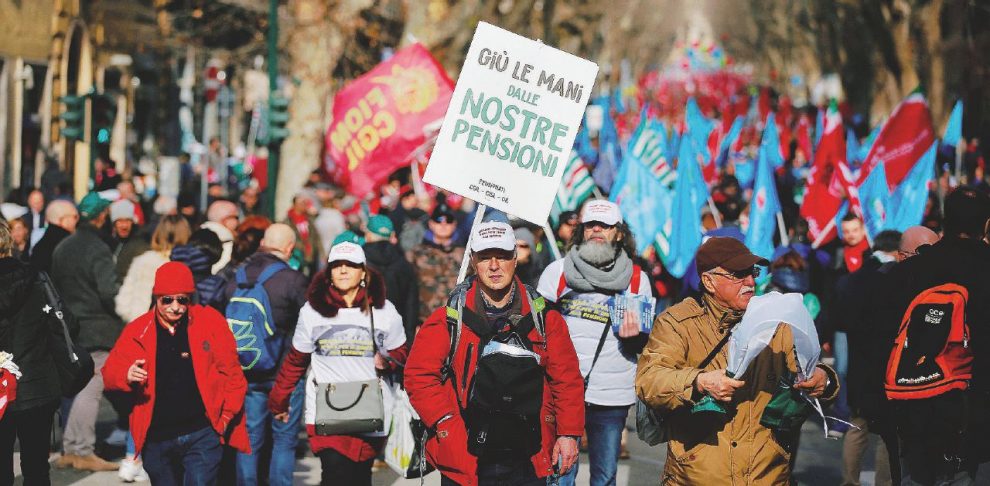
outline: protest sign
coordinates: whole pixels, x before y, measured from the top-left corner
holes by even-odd
[[[476,30],[424,178],[427,182],[542,226],[547,219],[585,109],[591,95],[598,68],[594,63],[488,24],[481,21]]]
[[[427,137],[424,128],[443,116],[452,92],[452,82],[426,48],[420,44],[414,44],[399,51],[389,59],[347,85],[334,96],[333,121],[326,134],[327,171],[351,194],[363,197],[398,168],[409,165],[415,152],[426,143]]]

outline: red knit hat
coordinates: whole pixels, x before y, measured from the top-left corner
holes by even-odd
[[[172,261],[163,265],[156,271],[153,295],[159,296],[164,295],[191,294],[195,291],[195,284],[191,270],[184,264],[180,262]]]

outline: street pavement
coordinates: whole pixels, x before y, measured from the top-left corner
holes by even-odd
[[[833,486],[840,483],[841,441],[824,438],[821,425],[810,419],[803,428],[794,477],[798,485]],[[619,461],[617,484],[621,486],[657,485],[663,465],[666,449],[663,445],[651,447],[642,442],[630,430],[629,439],[630,459]],[[87,486],[122,484],[115,472],[95,473],[52,469],[52,484],[58,486],[66,485]],[[320,462],[310,453],[306,440],[301,440],[299,450],[300,458],[297,462],[294,480],[295,485],[318,485],[320,477]],[[374,473],[372,482],[376,486],[414,486],[420,484],[420,479],[407,480],[401,479],[387,467]],[[113,410],[107,404],[101,408],[98,432],[102,438],[109,434],[113,420]],[[861,476],[862,484],[868,486],[873,485],[873,455],[869,452],[864,459],[864,470]],[[582,455],[577,485],[589,485],[586,453]],[[99,445],[98,452],[108,458],[119,459],[123,453],[122,449]],[[985,463],[977,483],[990,484],[990,468]],[[438,473],[431,473],[425,480],[426,485],[439,486],[440,480]],[[18,477],[14,484],[23,484]],[[630,416],[630,429],[633,423]]]

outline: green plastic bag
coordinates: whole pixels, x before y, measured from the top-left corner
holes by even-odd
[[[788,372],[782,375],[778,383],[778,388],[774,395],[765,408],[760,421],[761,425],[781,433],[788,434],[798,431],[814,409],[810,403],[803,397],[799,391],[793,388],[794,375]]]

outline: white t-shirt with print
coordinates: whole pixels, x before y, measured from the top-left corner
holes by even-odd
[[[305,424],[315,424],[317,383],[328,383],[372,380],[377,377],[374,362],[374,353],[371,338],[371,325],[369,316],[357,308],[342,308],[335,317],[324,317],[306,303],[300,311],[298,323],[292,342],[293,347],[300,352],[311,354],[311,366],[306,379]],[[387,301],[382,309],[373,309],[375,324],[375,339],[382,354],[387,354],[387,350],[395,349],[405,344],[405,331],[400,316],[391,302]],[[386,414],[385,423],[389,424],[392,405],[391,389],[387,386],[382,386]],[[365,434],[371,436],[387,435],[387,430],[380,433]]]

